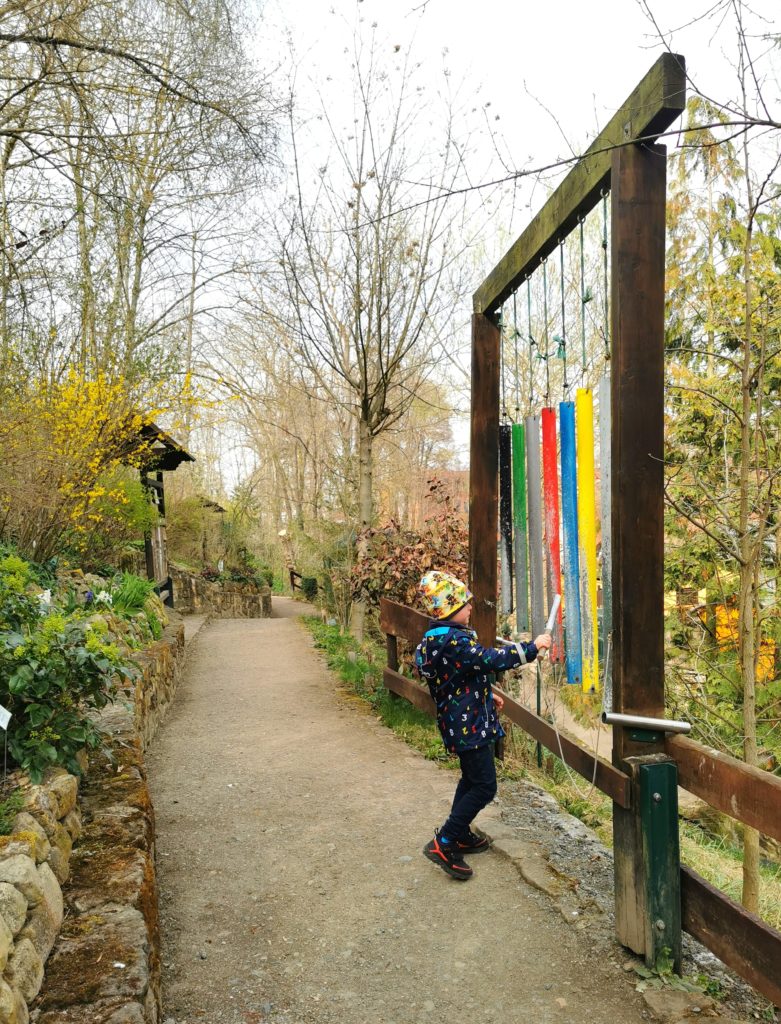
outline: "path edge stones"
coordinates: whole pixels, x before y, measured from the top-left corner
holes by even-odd
[[[83,825],[79,842],[72,852],[70,881],[64,886],[65,915],[62,928],[48,961],[43,986],[30,1008],[29,1020],[41,1024],[158,1024],[162,1015],[158,894],[155,869],[155,833],[154,812],[148,787],[144,755],[174,699],[185,660],[185,625],[180,616],[172,614],[160,640],[135,658],[141,672],[133,687],[119,700],[102,711],[97,720],[108,737],[103,749],[92,754],[79,794]],[[8,1024],[24,1024],[26,1017],[8,1018]]]

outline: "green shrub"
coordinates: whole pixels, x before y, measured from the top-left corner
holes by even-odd
[[[231,566],[226,569],[222,577],[234,582],[244,583],[256,586],[263,586],[265,582],[264,578],[252,567],[248,566]]]
[[[313,601],[316,599],[318,592],[318,583],[316,577],[305,576],[301,578],[301,590],[305,598],[309,601]]]
[[[131,573],[126,572],[121,575],[119,584],[112,589],[112,604],[114,611],[125,616],[129,616],[142,610],[149,596],[154,592],[155,586],[153,581],[145,579]]]
[[[80,609],[66,613],[54,608],[49,593],[37,595],[30,590],[34,575],[29,565],[14,555],[0,559],[0,701],[12,714],[8,730],[8,752],[14,763],[28,772],[33,782],[39,782],[48,765],[59,764],[78,775],[80,769],[75,755],[84,747],[95,747],[101,738],[87,711],[105,706],[114,696],[117,677],[131,678],[137,673],[125,660],[114,643],[109,642],[106,621],[99,615],[88,616]]]
[[[287,593],[287,588],[284,581],[281,577],[272,575],[272,579],[269,585],[271,586],[272,593],[280,595]]]

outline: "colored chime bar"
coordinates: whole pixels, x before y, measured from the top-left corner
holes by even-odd
[[[574,402],[562,402],[559,407],[560,482],[555,409],[545,407],[539,415],[527,416],[524,422],[500,426],[500,537],[502,569],[502,612],[511,613],[513,572],[515,585],[516,629],[534,636],[544,628],[545,610],[557,592],[564,595],[563,630],[561,613],[554,633],[550,660],[566,661],[567,683],[581,686],[585,692],[599,691],[599,618],[597,604],[597,513],[595,483],[595,449],[593,396],[590,389],[579,388]],[[602,621],[602,649],[609,653],[608,637],[612,628],[610,497],[610,384],[607,377],[600,382],[600,505],[607,512],[601,517]]]
[[[513,495],[513,523],[515,582],[516,627],[518,631],[525,632],[529,630],[529,608],[527,534],[525,446],[525,431],[523,423],[513,423],[512,428],[512,473]]]
[[[499,520],[500,531],[501,610],[504,615],[510,615],[513,610],[512,565],[513,561],[512,540],[513,515],[512,510],[512,476],[511,472],[512,452],[512,432],[510,423],[502,423],[499,429]]]
[[[606,680],[605,687],[610,685],[610,664],[613,625],[612,618],[613,607],[612,588],[612,530],[611,511],[612,507],[611,478],[612,467],[611,456],[611,437],[612,429],[611,406],[611,386],[610,377],[606,375],[600,380],[599,389],[600,458],[601,583],[602,587],[602,625],[603,649],[606,668],[603,675]],[[606,706],[613,705],[606,702]]]
[[[561,460],[561,516],[563,532],[564,627],[567,681],[571,685],[581,685],[583,680],[582,663],[578,532],[577,470],[574,402],[564,401],[559,405]]]
[[[595,692],[599,687],[598,651],[595,479],[593,409],[593,395],[591,389],[579,388],[576,395],[577,470],[578,506],[578,539],[580,555],[581,608],[583,673],[582,685],[584,692]]]
[[[525,418],[527,484],[528,530],[530,593],[531,632],[534,637],[543,631],[546,620],[543,566],[543,541],[540,448],[540,416],[531,414]]]
[[[544,519],[544,535],[546,558],[547,606],[551,606],[555,595],[561,593],[561,578],[559,492],[556,422],[555,409],[548,407],[541,411]],[[552,635],[550,655],[552,662],[560,662],[563,658],[561,625],[562,619],[560,607]]]

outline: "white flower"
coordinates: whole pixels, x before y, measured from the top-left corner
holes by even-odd
[[[112,597],[105,589],[96,594],[95,599],[95,603],[102,603],[106,605],[112,605]]]

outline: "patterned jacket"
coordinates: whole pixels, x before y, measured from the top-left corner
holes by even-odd
[[[416,650],[416,666],[421,677],[426,681],[437,708],[437,721],[446,749],[455,753],[484,746],[503,736],[504,732],[499,722],[491,689],[494,673],[511,669],[534,660],[538,653],[533,642],[515,644],[500,648],[485,648],[478,643],[475,631],[463,626],[435,624],[427,631]]]

